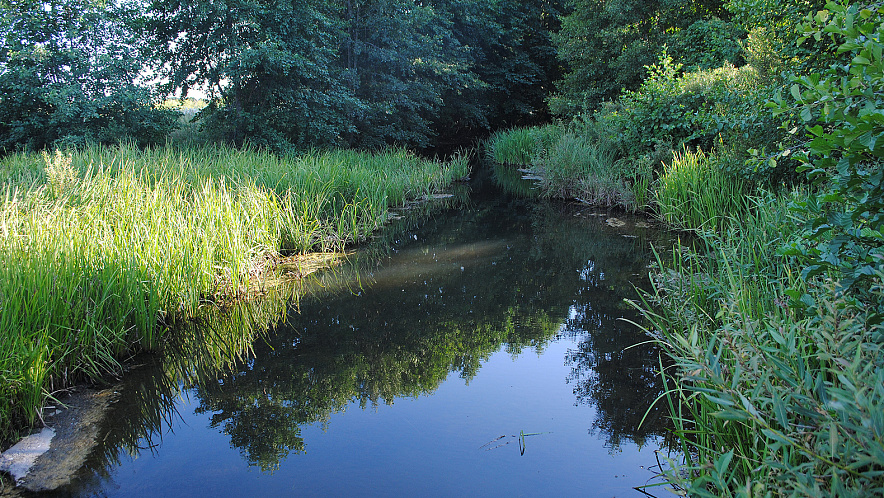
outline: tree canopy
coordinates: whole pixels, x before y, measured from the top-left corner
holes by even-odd
[[[114,142],[127,137],[144,144],[164,140],[174,122],[173,114],[155,107],[158,95],[147,85],[138,83],[144,61],[138,51],[140,40],[136,24],[138,11],[126,5],[85,0],[46,1],[5,1],[0,4],[0,144],[0,150],[39,149],[60,141],[74,144],[88,142]]]
[[[41,149],[59,143],[114,142],[126,136],[146,145],[164,140],[174,125],[174,114],[160,105],[162,99],[197,88],[206,90],[208,103],[198,117],[206,137],[239,145],[247,143],[278,150],[331,146],[377,148],[393,144],[415,148],[463,144],[494,129],[543,123],[555,115],[566,119],[598,109],[627,91],[637,91],[664,51],[685,71],[712,69],[727,63],[739,66],[747,62],[771,79],[785,66],[825,67],[814,45],[795,46],[795,33],[803,14],[823,6],[819,0],[651,0],[534,0],[519,2],[500,0],[226,0],[219,2],[183,2],[179,0],[71,0],[42,2],[0,1],[0,149]]]
[[[561,29],[554,37],[560,58],[568,64],[569,70],[559,82],[559,92],[551,99],[554,112],[565,115],[598,108],[603,101],[612,100],[624,89],[635,90],[645,78],[648,66],[652,65],[665,47],[680,48],[678,62],[689,66],[716,67],[726,60],[737,62],[739,51],[739,30],[725,21],[729,17],[722,0],[660,0],[650,1],[624,0],[571,0],[572,8],[569,14],[563,17]]]
[[[558,73],[549,33],[559,11],[558,2],[546,0],[515,4],[498,0],[441,0],[421,3],[413,0],[350,0],[339,2],[312,0],[297,2],[238,0],[210,4],[157,0],[148,5],[146,29],[157,71],[167,77],[166,91],[206,86],[212,102],[203,113],[205,126],[224,139],[235,143],[250,142],[273,147],[292,145],[299,147],[334,145],[370,148],[396,144],[422,148],[498,126],[535,122],[545,117],[544,88],[548,88]]]

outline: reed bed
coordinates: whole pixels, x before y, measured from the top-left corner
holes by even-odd
[[[486,148],[487,158],[495,163],[521,166],[530,166],[538,156],[555,144],[566,131],[566,127],[555,124],[550,125],[504,130],[493,133],[487,141]]]
[[[640,305],[650,322],[649,331],[676,362],[672,368],[663,372],[668,390],[661,402],[668,403],[682,447],[665,476],[681,495],[695,496],[881,496],[884,492],[884,327],[868,311],[824,281],[805,282],[789,260],[777,251],[796,234],[799,226],[787,208],[790,202],[807,196],[799,191],[790,195],[751,197],[750,207],[718,233],[703,230],[704,250],[676,250],[671,261],[657,260],[653,290]],[[884,298],[882,275],[877,275],[876,300]]]
[[[388,209],[437,192],[470,172],[466,156],[446,162],[423,160],[402,149],[373,154],[350,151],[315,151],[287,158],[260,151],[212,147],[181,149],[167,147],[143,150],[123,145],[49,154],[15,154],[0,160],[0,363],[0,434],[37,418],[45,397],[75,381],[119,371],[119,358],[134,350],[157,347],[170,329],[201,314],[207,305],[243,296],[254,286],[254,279],[282,254],[338,250],[364,239],[386,222]]]
[[[670,225],[681,229],[719,231],[723,229],[730,219],[740,218],[739,214],[747,211],[749,207],[746,192],[748,188],[746,182],[724,171],[701,150],[695,152],[687,149],[679,153],[674,153],[672,161],[663,165],[663,171],[654,192],[655,201],[661,218]]]
[[[603,206],[617,206],[632,210],[636,208],[635,197],[629,187],[626,177],[618,166],[611,151],[586,135],[570,132],[563,135],[535,158],[533,167],[543,179],[540,186],[542,196],[558,198],[577,198],[589,204]]]
[[[652,173],[639,171],[633,166],[617,160],[617,155],[608,141],[602,139],[585,125],[566,126],[555,124],[538,127],[515,129],[497,132],[490,137],[486,145],[488,159],[499,165],[521,166],[540,179],[537,190],[540,196],[556,198],[575,198],[590,204],[604,206],[616,206],[632,211],[642,210],[648,207],[649,187]]]

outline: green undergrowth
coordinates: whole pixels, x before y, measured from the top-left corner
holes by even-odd
[[[534,160],[543,150],[547,150],[563,136],[567,130],[563,127],[556,125],[539,126],[496,131],[489,137],[486,149],[487,158],[495,163],[520,166],[531,165]]]
[[[794,179],[794,164],[786,160],[775,166],[749,161],[749,148],[773,147],[784,133],[763,105],[778,87],[767,81],[759,70],[749,65],[737,68],[727,64],[723,67],[685,71],[664,53],[655,64],[647,67],[648,77],[638,90],[628,91],[595,110],[572,116],[570,122],[496,132],[486,142],[487,156],[494,162],[526,168],[543,179],[538,183],[541,194],[550,197],[576,198],[591,204],[617,207],[631,211],[657,212],[669,223],[676,221],[679,228],[713,228],[705,219],[721,220],[732,213],[732,205],[742,203],[744,191],[750,187],[770,187]],[[705,175],[694,179],[714,182],[711,192],[695,188],[688,173]],[[699,163],[699,167],[689,167],[690,162]]]
[[[26,422],[33,424],[47,395],[76,381],[119,371],[119,359],[133,350],[156,348],[170,329],[201,315],[203,310],[246,295],[282,255],[319,251],[338,251],[369,236],[388,220],[388,209],[438,192],[469,173],[466,156],[446,162],[424,160],[400,149],[374,154],[346,151],[310,152],[294,157],[281,157],[265,152],[214,147],[181,149],[170,147],[143,150],[123,146],[48,154],[15,154],[0,160],[0,392],[0,434]]]
[[[869,317],[867,309],[824,280],[802,281],[792,262],[777,251],[801,229],[787,208],[789,201],[807,196],[806,192],[755,198],[738,223],[731,223],[719,233],[704,231],[705,250],[677,250],[670,261],[658,260],[653,289],[640,305],[649,320],[649,331],[675,361],[675,366],[663,372],[668,393],[659,402],[668,403],[682,446],[680,459],[674,459],[666,477],[680,493],[695,496],[882,496],[884,487],[884,328]],[[883,273],[876,274],[873,292],[878,303],[884,298]]]
[[[584,126],[567,126],[560,124],[551,124],[546,126],[497,132],[490,137],[486,143],[487,157],[496,164],[511,167],[520,167],[533,176],[538,177],[537,191],[540,196],[554,198],[576,198],[593,205],[616,206],[633,211],[648,207],[650,175],[637,172],[617,162],[614,151]]]
[[[521,166],[521,170],[539,179],[536,186],[537,195],[556,198],[575,198],[592,205],[613,206],[628,210],[653,212],[670,226],[687,230],[719,230],[729,218],[747,209],[747,195],[753,183],[732,171],[733,163],[743,161],[721,143],[708,155],[699,149],[695,150],[686,147],[661,161],[657,171],[619,159],[612,144],[599,135],[599,130],[590,125],[576,126],[548,125],[544,127],[495,133],[487,142],[488,156],[499,170]]]
[[[664,163],[662,172],[652,192],[658,215],[670,226],[688,230],[698,230],[720,232],[730,220],[742,218],[741,214],[750,211],[751,203],[746,194],[749,189],[748,182],[729,173],[719,166],[717,157],[709,157],[701,151],[684,150],[683,152],[674,154],[672,160]]]

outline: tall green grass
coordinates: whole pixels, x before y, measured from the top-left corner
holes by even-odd
[[[491,136],[486,144],[487,157],[496,164],[522,166],[541,178],[537,192],[544,197],[567,198],[576,198],[593,205],[616,206],[634,211],[644,209],[648,207],[651,172],[640,171],[631,165],[618,160],[610,141],[602,138],[590,124],[567,126],[555,124],[538,127],[515,129],[497,132]]]
[[[504,164],[520,166],[531,166],[536,157],[556,143],[567,130],[565,126],[554,124],[550,125],[503,130],[493,133],[487,140],[485,150],[488,159],[499,164]]]
[[[737,218],[748,210],[747,185],[745,181],[720,169],[715,161],[699,150],[695,152],[687,149],[679,153],[674,153],[672,161],[664,165],[662,173],[654,192],[655,201],[662,219],[672,226],[684,229],[718,231],[724,227],[730,219]]]
[[[635,198],[630,189],[625,176],[618,166],[610,150],[583,134],[569,132],[560,137],[550,148],[535,158],[534,168],[542,176],[541,187],[542,194],[548,197],[565,198],[577,198],[592,205],[617,206],[629,209],[635,209]]]
[[[685,495],[696,496],[880,496],[884,489],[884,329],[824,282],[801,284],[797,270],[776,251],[797,232],[797,224],[788,211],[789,196],[753,198],[751,207],[719,232],[702,231],[706,251],[676,250],[671,261],[658,261],[654,290],[641,305],[650,323],[649,330],[675,361],[675,367],[663,373],[669,387],[666,398],[682,445],[682,461],[674,461],[666,477]],[[801,293],[806,302],[813,301],[816,312],[808,317],[799,313],[806,306],[790,307],[791,298]],[[877,296],[884,299],[883,275],[878,275]]]
[[[453,180],[468,175],[469,166],[464,156],[445,162],[423,160],[401,149],[372,154],[349,151],[315,152],[285,159],[265,152],[212,147],[192,149],[160,148],[143,150],[122,146],[42,155],[11,155],[0,161],[0,377],[0,431],[4,434],[23,421],[33,422],[47,394],[84,377],[96,377],[119,369],[118,358],[131,350],[156,347],[169,329],[199,315],[208,303],[239,297],[252,289],[268,258],[282,253],[337,250],[366,238],[386,221],[388,208],[440,191]]]

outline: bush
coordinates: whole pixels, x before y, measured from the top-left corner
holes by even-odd
[[[779,123],[763,111],[763,105],[773,93],[773,88],[760,85],[756,70],[747,66],[740,68],[727,64],[719,68],[680,73],[681,66],[665,55],[657,64],[649,68],[650,76],[638,91],[624,93],[617,101],[606,106],[593,116],[598,126],[617,151],[619,160],[634,162],[639,161],[658,171],[663,162],[672,157],[672,153],[686,148],[711,150],[717,141],[733,150],[770,147],[774,148],[785,134],[779,130]],[[782,171],[788,168],[790,164],[780,164],[777,169],[757,170],[743,166],[742,162],[729,161],[728,166],[732,174],[757,183],[777,183],[790,175]]]
[[[825,273],[839,281],[842,289],[852,291],[857,297],[875,305],[877,313],[871,317],[877,322],[884,320],[884,305],[867,294],[875,275],[884,268],[884,142],[884,115],[880,111],[884,106],[884,7],[879,4],[864,9],[859,5],[829,3],[826,10],[807,17],[804,28],[807,39],[829,39],[837,44],[836,54],[848,63],[832,65],[826,72],[793,77],[790,90],[791,102],[779,97],[771,104],[776,114],[797,115],[806,130],[805,143],[794,149],[795,155],[801,164],[800,169],[819,190],[818,194],[796,202],[794,208],[807,221],[801,238],[793,243],[788,253],[800,258],[804,266],[802,275],[806,280]],[[783,149],[780,156],[789,156],[793,149]]]

